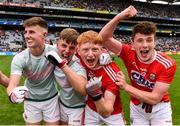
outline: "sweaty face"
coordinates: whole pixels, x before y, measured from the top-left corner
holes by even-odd
[[[43,28],[39,27],[41,26],[35,25],[37,26],[26,26],[25,29],[24,36],[26,41],[27,47],[36,47],[44,44],[44,40],[46,35],[47,35],[47,30]]]
[[[80,45],[78,49],[78,52],[81,57],[83,61],[86,65],[88,68],[93,69],[98,67],[99,63],[98,60],[99,62],[99,57],[102,52],[101,48],[102,48],[100,45],[92,43],[84,43]]]
[[[155,54],[155,49],[154,51],[155,45],[155,39],[154,34],[146,35],[138,33],[137,33],[134,38],[134,42],[133,40],[132,45],[133,46],[139,59],[144,62],[147,62],[153,59]]]
[[[69,43],[69,44],[64,40],[60,39],[57,44],[58,51],[61,57],[61,58],[65,59],[69,62],[72,58],[76,50],[76,45]]]

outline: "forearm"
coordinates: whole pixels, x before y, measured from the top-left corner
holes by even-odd
[[[142,102],[148,103],[149,104],[153,104],[151,105],[156,104],[161,101],[163,95],[159,95],[158,93],[154,92],[149,92],[141,90],[138,89],[132,86],[127,84],[125,88],[124,87],[124,91],[125,91],[132,96],[136,98]]]
[[[10,95],[13,89],[19,85],[20,79],[21,76],[19,75],[11,75],[7,89],[8,96],[9,95]]]
[[[62,69],[68,79],[68,80],[75,90],[79,92],[80,94],[85,96],[87,94],[86,91],[85,84],[86,86],[87,82],[86,78],[79,75],[75,73],[72,69],[67,66],[69,65],[65,65]]]
[[[106,101],[105,100],[103,97],[101,99],[95,102],[94,102],[96,106],[97,111],[101,116],[106,117],[110,116],[113,111],[113,107],[111,103]]]

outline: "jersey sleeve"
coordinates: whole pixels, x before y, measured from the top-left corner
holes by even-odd
[[[130,50],[132,47],[126,44],[122,44],[122,48],[121,51],[118,56],[124,60],[125,61],[129,54]]]
[[[23,59],[20,54],[19,54],[15,55],[15,56],[12,61],[11,64],[11,74],[22,75],[23,69],[23,61],[24,63]]]
[[[108,79],[107,84],[108,82],[106,89],[107,90],[114,94],[115,95],[119,95],[119,88],[120,90],[119,85],[118,87],[115,83],[115,79],[117,72],[121,71],[119,67],[113,62],[112,62],[109,67],[111,68],[111,72],[107,72],[108,76],[108,77],[107,81]]]
[[[166,84],[171,84],[173,80],[176,70],[176,65],[174,62],[174,65],[168,68],[163,70],[163,72],[161,72],[161,73],[158,77],[156,81],[159,82],[168,83]]]
[[[80,62],[76,62],[75,65],[74,70],[76,73],[77,74],[82,76],[86,78],[87,80],[87,74],[85,69],[81,64]]]

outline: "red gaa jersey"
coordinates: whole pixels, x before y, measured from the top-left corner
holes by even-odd
[[[85,66],[87,73],[88,80],[89,79],[94,77],[98,77],[102,76],[102,88],[101,88],[103,93],[103,95],[106,90],[108,90],[109,91],[116,96],[115,102],[114,105],[114,111],[110,114],[112,115],[117,114],[122,112],[122,108],[121,101],[120,97],[119,88],[115,83],[115,77],[118,71],[119,73],[120,69],[114,62],[111,62],[110,64],[102,66],[102,67],[96,70],[91,70],[86,67],[85,64],[81,63]],[[91,99],[93,98],[88,95],[87,105],[93,110],[97,112],[96,107],[93,100]]]
[[[139,60],[134,49],[129,45],[122,44],[122,49],[120,55],[119,55],[123,61],[128,71],[128,74],[130,78],[132,85],[133,86],[141,90],[152,92],[153,89],[157,81],[158,82],[162,82],[166,84],[171,84],[172,81],[176,70],[176,65],[175,61],[165,54],[161,52],[156,52],[154,59],[151,61],[146,63]],[[170,100],[169,97],[168,92],[166,92],[163,97],[161,101],[167,102]],[[131,96],[131,101],[136,105],[140,103],[140,101],[135,98]]]

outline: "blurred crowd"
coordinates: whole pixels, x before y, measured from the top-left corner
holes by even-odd
[[[26,49],[26,44],[24,39],[23,32],[19,30],[0,30],[0,52],[9,51],[15,52],[23,50],[25,47]],[[156,48],[158,51],[167,52],[169,51],[174,52],[180,52],[180,37],[157,37],[156,43],[157,42]],[[49,44],[53,45],[57,42],[59,34],[58,32],[50,31],[46,39],[46,43]],[[131,36],[129,35],[123,35],[119,34],[118,36],[117,33],[114,37],[118,38],[120,41],[125,42],[130,44],[131,40]]]
[[[121,11],[125,8],[129,6],[129,5],[133,5],[134,7],[138,9],[138,16],[152,17],[161,18],[179,18],[180,16],[180,10],[178,5],[174,5],[168,6],[170,5],[155,4],[147,2],[139,2],[131,0],[120,0],[122,1],[114,0],[72,0],[2,0],[0,1],[5,3],[8,2],[19,4],[35,4],[35,5],[40,7],[47,6],[57,7],[68,8],[78,8],[88,10],[95,10],[113,12],[117,13]]]
[[[146,3],[136,2],[132,0],[122,0],[120,1],[114,0],[65,0],[1,0],[0,2],[6,3],[27,4],[35,4],[40,6],[38,7],[47,6],[57,7],[68,8],[77,8],[98,11],[96,10],[103,11],[113,12],[117,13],[121,11],[130,5],[134,5],[138,10],[138,16],[152,17],[161,18],[175,18],[179,19],[180,15],[180,11],[179,6],[160,5],[158,4]],[[20,51],[26,47],[25,40],[24,42],[23,32],[18,30],[1,30],[0,33],[0,51],[14,51],[12,52]],[[180,52],[180,38],[176,37],[158,37],[157,40],[157,44],[156,49],[159,51],[168,52],[166,51]],[[87,23],[81,24],[75,22],[71,22],[71,23],[67,22],[66,24],[70,23],[70,25],[66,27],[71,27],[80,26],[83,28],[95,28],[102,27],[102,24]],[[46,40],[47,43],[52,44],[56,43],[56,42],[58,38],[58,33],[56,32],[50,32],[49,35]],[[131,39],[132,38],[128,35],[118,35],[114,36],[124,41],[130,43]],[[64,24],[63,21],[60,21],[59,24]],[[55,23],[58,24],[58,22]]]

